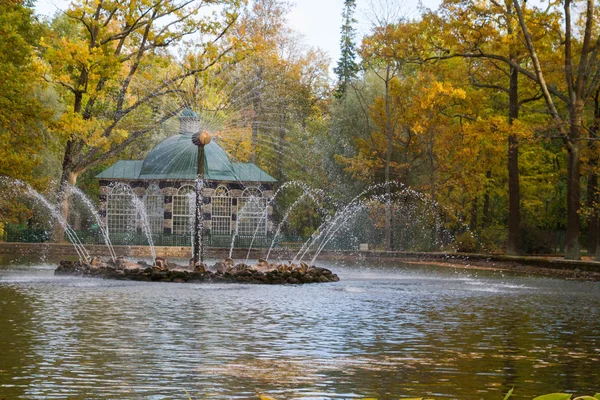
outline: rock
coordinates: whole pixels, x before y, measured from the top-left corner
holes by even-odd
[[[155,266],[159,268],[160,271],[166,271],[170,268],[167,267],[169,267],[167,259],[160,257],[156,257],[155,260]]]
[[[205,264],[201,263],[197,263],[194,268],[194,272],[203,274],[205,273],[207,269]]]
[[[306,263],[302,262],[301,262],[299,267],[297,269],[303,273],[307,272],[310,268]]]
[[[105,263],[98,257],[93,257],[89,263],[89,265],[93,268],[97,268],[105,266]]]
[[[277,267],[277,269],[278,271],[284,273],[289,271],[293,268],[290,265],[282,264]]]
[[[249,270],[243,269],[242,270],[236,271],[234,274],[236,278],[244,277],[248,277],[252,276],[252,274]]]
[[[229,266],[229,267],[233,267],[235,264],[234,260],[230,258],[225,258],[225,260],[223,262]]]
[[[247,271],[251,269],[252,268],[248,265],[244,263],[241,263],[236,266],[230,269],[229,271],[233,273],[237,273]]]
[[[226,263],[222,261],[221,262],[217,262],[213,267],[213,269],[215,269],[217,273],[224,273],[228,271],[232,266],[230,266]]]
[[[179,282],[211,282],[265,284],[304,284],[322,282],[339,282],[339,277],[327,269],[311,266],[303,262],[298,265],[269,263],[265,259],[261,259],[253,267],[241,262],[235,266],[230,258],[215,264],[216,272],[208,271],[206,264],[198,263],[193,271],[173,263],[169,264],[165,258],[156,258],[156,264],[152,268],[145,262],[134,263],[121,257],[115,262],[109,261],[105,262],[97,257],[85,262],[61,261],[55,271],[57,275],[68,275],[144,281]]]
[[[121,256],[120,256],[115,260],[114,265],[115,266],[118,268],[122,265],[121,264],[125,262],[126,261],[125,257]]]
[[[128,270],[128,271],[141,269],[142,267],[142,266],[136,263],[128,261],[125,262],[121,264],[121,269],[124,270]]]

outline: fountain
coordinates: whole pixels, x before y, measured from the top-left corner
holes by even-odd
[[[112,188],[100,183],[105,202],[109,192],[132,206],[131,212],[123,212],[122,205],[114,203],[113,208],[122,213],[114,213],[121,225],[111,225],[108,213],[104,222],[101,213],[110,211],[109,204],[98,210],[80,189],[66,186],[72,195],[80,199],[92,216],[106,246],[108,259],[92,257],[75,231],[60,214],[57,207],[30,187],[21,184],[27,195],[44,206],[63,229],[67,238],[73,245],[78,256],[78,261],[62,260],[56,270],[56,275],[67,275],[148,281],[189,282],[236,282],[269,284],[337,282],[339,277],[329,270],[315,266],[321,253],[331,247],[331,243],[343,237],[358,245],[360,239],[369,241],[374,232],[367,229],[376,222],[379,208],[383,205],[387,208],[406,210],[406,198],[410,197],[427,206],[431,210],[438,210],[439,206],[428,201],[427,197],[396,182],[371,185],[346,203],[334,205],[323,191],[312,188],[300,181],[285,181],[273,194],[273,182],[277,181],[252,164],[260,176],[247,174],[253,184],[246,188],[241,168],[247,168],[245,163],[232,164],[223,149],[212,141],[208,131],[199,126],[200,117],[188,108],[180,116],[180,133],[165,140],[155,147],[146,158],[135,176],[110,176]],[[237,215],[230,212],[228,256],[210,267],[205,262],[205,220],[211,221],[208,229],[216,228],[215,218],[203,207],[222,195],[208,194],[213,189],[215,194],[223,181],[234,182],[234,186],[226,186],[225,190],[237,190]],[[283,237],[282,230],[298,206],[309,201],[317,208],[318,219],[314,226],[318,226],[309,238],[300,242],[293,253],[275,252],[277,261],[270,261],[278,239]],[[164,227],[165,233],[175,233],[182,236],[188,231],[193,253],[190,262],[175,262],[157,256],[156,239],[160,242]],[[151,255],[150,261],[133,261],[118,256],[109,234],[125,232],[125,245],[136,231],[142,235]],[[281,210],[279,223],[268,228],[275,201],[282,193],[295,195],[298,188],[300,193],[288,203],[289,207]],[[267,229],[272,236],[256,262],[249,261],[259,236],[266,236]],[[161,197],[157,204],[151,203],[164,219],[155,229],[155,211],[148,211],[145,196],[156,196],[156,189]],[[234,261],[234,249],[241,234],[249,247],[238,263]],[[175,227],[175,203],[173,190],[178,194],[178,208],[186,208],[187,212],[178,212],[178,232],[171,232]],[[258,187],[263,185],[269,193],[264,197]],[[174,180],[186,181],[179,186],[168,184]],[[145,180],[154,182],[145,189],[141,184]],[[244,219],[253,221],[240,230]],[[402,235],[407,236],[411,231],[408,226]],[[433,239],[438,244],[437,227]],[[414,223],[418,218],[410,217],[412,225],[419,225]],[[435,216],[436,228],[439,224],[439,217]],[[430,232],[424,227],[425,237]],[[229,203],[230,210],[236,203]],[[410,212],[416,216],[420,211]],[[234,215],[237,221],[233,227]]]
[[[108,259],[92,257],[74,230],[60,215],[56,207],[50,201],[27,185],[21,182],[13,186],[22,188],[24,193],[50,211],[51,216],[61,224],[69,241],[73,244],[79,259],[75,261],[62,260],[54,274],[127,280],[171,282],[213,282],[275,284],[290,284],[336,282],[340,278],[330,270],[315,266],[319,255],[342,233],[346,236],[350,235],[352,220],[359,226],[365,222],[358,221],[376,210],[388,201],[395,209],[406,204],[406,197],[413,198],[430,209],[438,209],[437,205],[431,205],[426,196],[405,187],[399,183],[392,183],[396,190],[391,196],[379,193],[385,184],[371,185],[344,205],[328,212],[321,204],[325,194],[321,191],[312,189],[302,182],[291,181],[284,184],[265,202],[267,206],[273,205],[276,198],[287,188],[298,188],[302,191],[285,212],[275,231],[273,239],[265,250],[264,257],[253,263],[249,261],[258,228],[251,232],[252,240],[243,261],[235,262],[232,256],[239,223],[234,231],[228,257],[210,266],[204,262],[204,249],[202,205],[203,171],[199,167],[195,193],[189,195],[188,204],[193,212],[194,221],[192,233],[192,259],[187,263],[177,263],[157,256],[153,241],[150,220],[143,201],[134,194],[131,187],[125,190],[135,208],[137,224],[146,238],[151,254],[151,261],[134,261],[119,257],[110,240],[107,228],[91,201],[77,187],[68,189],[79,198],[94,218],[108,250]],[[319,206],[319,213],[326,215],[324,221],[293,255],[289,255],[287,260],[269,261],[278,236],[281,234],[282,227],[296,207],[308,199]],[[423,214],[412,203],[412,215]],[[245,207],[254,207],[250,199],[240,210],[242,215]],[[267,220],[266,207],[259,218]],[[211,140],[207,133],[203,139],[207,144]],[[413,225],[417,219],[410,217]]]

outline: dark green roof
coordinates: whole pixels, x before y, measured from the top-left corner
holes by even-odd
[[[200,118],[199,115],[190,108],[185,108],[181,113],[179,117],[180,118]]]
[[[138,179],[139,175],[143,162],[144,161],[130,160],[120,160],[96,176],[96,178],[101,179],[122,179],[131,180]]]
[[[119,161],[95,177],[99,179],[150,180],[195,180],[197,172],[197,166],[198,148],[192,143],[190,135],[175,135],[163,141],[154,148],[143,161]],[[204,147],[205,179],[220,181],[263,182],[276,182],[276,180],[253,163],[232,163],[224,150],[214,141],[214,140]]]

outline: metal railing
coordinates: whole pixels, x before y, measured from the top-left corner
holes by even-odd
[[[232,235],[213,235],[207,232],[204,236],[204,245],[213,248],[230,248],[233,240],[234,240],[234,248],[246,249],[250,247],[255,248],[270,248],[274,236],[266,235],[236,235],[234,239]],[[52,231],[28,228],[20,225],[7,225],[1,239],[6,242],[37,243],[52,241]],[[190,247],[193,243],[190,235],[163,233],[154,233],[151,238],[155,246]],[[148,245],[148,238],[144,233],[137,231],[128,232],[110,233],[110,239],[113,245],[137,245],[144,246]],[[299,250],[310,237],[279,235],[273,248]],[[80,241],[85,245],[103,245],[105,240],[98,229],[75,230]],[[324,247],[328,250],[358,250],[358,244],[354,241],[344,237],[340,237],[333,240]]]

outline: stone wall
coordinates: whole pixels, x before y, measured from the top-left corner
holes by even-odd
[[[120,183],[131,187],[136,196],[141,197],[145,195],[148,188],[152,185],[158,185],[160,193],[163,197],[163,232],[168,234],[173,232],[173,196],[178,195],[178,191],[185,186],[193,186],[195,181],[145,181],[141,180],[129,181],[120,181],[100,180],[100,199],[99,212],[104,223],[106,223],[107,201],[109,196],[112,192],[114,186]],[[252,184],[244,185],[238,182],[229,182],[207,181],[206,182],[202,192],[203,200],[202,210],[204,218],[204,228],[210,232],[211,228],[212,208],[211,199],[217,187],[220,185],[226,186],[232,199],[231,232],[235,232],[238,219],[238,200],[242,195],[244,189],[251,187],[257,187],[263,192],[263,198],[270,199],[274,196],[273,184]],[[273,207],[268,205],[267,214],[267,235],[271,235],[274,231]]]
[[[12,243],[0,242],[0,255],[36,255],[50,257],[76,257],[77,254],[72,244],[66,243]],[[157,256],[168,258],[191,258],[191,247],[157,246],[155,249]],[[150,257],[151,254],[149,246],[113,246],[117,255],[133,257]],[[205,253],[205,258],[210,258],[223,259],[228,257],[229,249],[213,248],[208,248]],[[91,256],[108,257],[108,252],[105,245],[84,245]],[[274,249],[271,253],[271,258],[293,258],[296,252],[278,249]],[[267,249],[252,249],[249,259],[259,259],[266,255]],[[233,255],[235,259],[245,259],[248,253],[248,249],[235,249]]]

